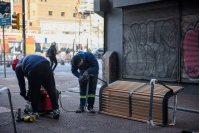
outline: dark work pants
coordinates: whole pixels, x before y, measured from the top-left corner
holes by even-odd
[[[52,70],[54,71],[57,65],[57,60],[55,56],[51,56],[53,57],[50,57],[51,65]],[[54,68],[53,66],[54,63]]]
[[[95,78],[94,76],[93,78],[93,76],[90,76],[89,87],[88,96],[87,103],[88,101],[88,106],[93,108],[93,107],[95,100],[95,96],[97,84],[98,79],[96,78],[95,77],[98,77],[98,74],[94,74]],[[80,103],[79,108],[84,108],[85,104],[86,97],[87,81],[83,81],[85,82],[79,82],[80,88]]]
[[[34,112],[38,112],[39,105],[38,101],[39,102],[40,91],[41,85],[44,87],[48,94],[50,98],[52,104],[52,108],[54,109],[58,109],[58,99],[56,94],[55,81],[53,75],[52,69],[50,67],[49,62],[42,62],[38,64],[34,67],[34,68],[28,75],[29,89],[29,93],[32,107],[33,111]]]

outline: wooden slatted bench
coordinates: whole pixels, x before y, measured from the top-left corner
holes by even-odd
[[[152,92],[152,88],[151,84],[147,84],[136,82],[121,81],[117,81],[106,87],[107,86],[105,86],[100,89],[99,98],[99,113],[115,116],[142,122],[146,122],[149,120],[150,116],[153,121],[154,124],[165,126],[168,126],[168,99],[179,92],[185,88],[178,86],[168,86],[157,84],[154,85],[153,93],[150,92]],[[152,95],[153,100],[152,105],[151,107],[151,93]],[[176,106],[177,100],[176,102],[175,100],[174,109]]]

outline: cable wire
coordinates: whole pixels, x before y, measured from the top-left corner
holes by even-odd
[[[65,109],[62,105],[61,98],[61,90],[59,93],[59,99],[61,107],[64,111],[71,112],[75,112],[75,110],[69,110]]]

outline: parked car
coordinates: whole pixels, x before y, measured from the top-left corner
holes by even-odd
[[[94,49],[91,53],[97,58],[101,58],[102,57],[104,53],[104,49],[102,48],[97,48],[99,49]]]

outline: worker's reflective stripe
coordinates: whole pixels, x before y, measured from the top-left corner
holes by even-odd
[[[88,97],[95,97],[95,95],[93,94],[88,94]]]
[[[80,98],[86,98],[86,96],[80,96]]]
[[[88,97],[95,97],[95,95],[93,94],[88,94]],[[87,98],[85,97],[87,96],[84,95],[80,96],[80,98]]]

